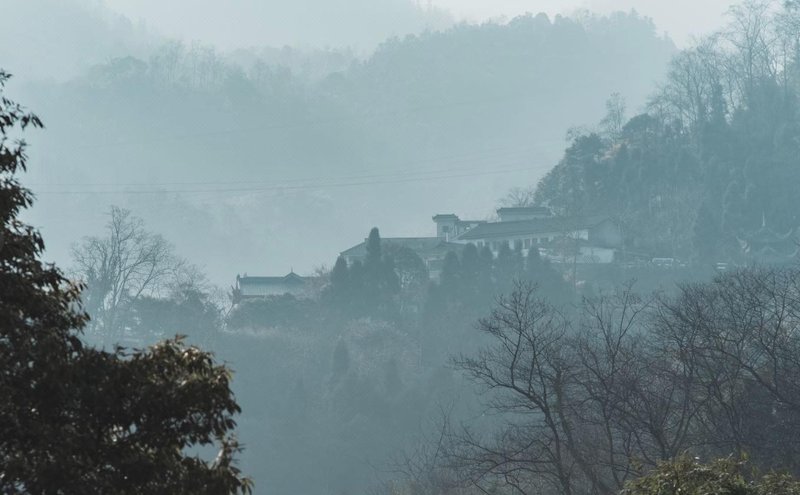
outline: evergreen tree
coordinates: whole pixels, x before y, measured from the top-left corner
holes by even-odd
[[[504,293],[511,289],[515,280],[521,277],[523,270],[523,260],[520,251],[510,249],[507,243],[502,243],[499,250],[497,259],[495,261],[495,278],[497,281],[497,289],[500,293]]]
[[[440,287],[445,298],[450,301],[457,299],[461,282],[461,269],[458,257],[455,252],[451,251],[445,255],[440,276]]]
[[[480,292],[481,259],[477,248],[474,244],[470,243],[466,245],[461,254],[461,268],[460,281],[462,298],[468,304],[478,303]]]
[[[400,280],[396,268],[394,257],[390,256],[385,256],[381,264],[381,271],[379,281],[379,290],[384,300],[383,302],[388,302],[401,291]]]
[[[400,290],[400,281],[395,269],[394,262],[391,256],[383,256],[381,240],[378,228],[372,228],[366,242],[366,255],[363,267],[363,286],[360,292],[360,297],[366,314],[389,316],[394,312],[395,298]]]
[[[479,275],[480,267],[480,256],[477,247],[472,243],[468,243],[464,248],[461,254],[461,272],[462,282],[466,284],[475,284]]]
[[[479,258],[480,262],[479,269],[478,285],[482,294],[487,295],[489,299],[494,298],[496,281],[493,274],[494,256],[491,250],[488,246],[484,246],[479,253]]]
[[[542,258],[537,248],[533,247],[528,252],[525,262],[525,268],[521,277],[525,280],[535,283],[539,288],[542,294],[552,303],[559,304],[570,300],[571,289],[557,269],[547,260]]]
[[[347,293],[349,297],[347,306],[353,314],[353,316],[359,316],[368,310],[369,291],[367,281],[366,271],[364,266],[359,260],[355,260],[349,268],[349,279],[350,289]]]
[[[366,251],[365,266],[369,268],[378,266],[382,259],[382,254],[381,239],[378,227],[373,227],[370,232],[366,242]]]
[[[346,260],[341,256],[339,256],[331,272],[330,281],[331,279],[331,286],[330,290],[333,301],[337,304],[344,302],[351,296],[352,290],[349,269]]]

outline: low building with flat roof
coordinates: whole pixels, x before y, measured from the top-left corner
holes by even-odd
[[[260,276],[236,275],[236,284],[233,290],[233,298],[235,303],[248,299],[263,298],[274,296],[291,295],[297,297],[302,297],[306,295],[309,288],[309,280],[291,271],[286,276]]]

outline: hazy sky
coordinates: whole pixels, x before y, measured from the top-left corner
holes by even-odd
[[[391,21],[392,17],[399,18],[400,4],[406,0],[232,0],[223,2],[202,0],[104,0],[107,5],[134,20],[144,20],[148,25],[166,35],[187,40],[197,39],[225,48],[268,44],[272,45],[304,43],[311,46],[320,44],[325,31],[336,32],[331,24],[350,23],[353,16],[348,14],[358,9],[393,11],[384,19],[376,19],[374,14],[362,17],[371,24]],[[659,30],[668,32],[679,45],[685,45],[694,35],[707,33],[721,26],[723,13],[735,2],[730,0],[415,0],[425,5],[429,4],[449,10],[456,18],[475,21],[503,16],[512,17],[526,12],[569,13],[581,7],[600,12],[635,9],[655,20]]]

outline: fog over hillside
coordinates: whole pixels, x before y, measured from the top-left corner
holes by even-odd
[[[0,0],[0,422],[0,493],[178,493],[308,495],[663,495],[667,492],[797,495],[800,490],[800,175],[800,0],[695,1],[683,0],[229,0]]]
[[[108,58],[64,82],[31,82],[21,89],[29,106],[44,117],[48,132],[28,138],[37,151],[28,180],[40,198],[31,218],[48,234],[48,255],[63,261],[79,234],[100,230],[111,203],[132,209],[210,273],[214,283],[228,285],[237,272],[260,273],[310,272],[315,266],[332,263],[337,253],[360,241],[371,226],[380,225],[388,235],[425,236],[433,232],[432,215],[446,211],[485,219],[509,186],[535,183],[553,164],[566,144],[565,133],[572,125],[596,123],[605,113],[604,101],[613,93],[622,94],[632,112],[643,105],[674,51],[672,43],[657,34],[652,22],[631,13],[604,17],[583,16],[579,21],[563,17],[525,16],[504,24],[464,25],[403,39],[388,40],[363,62],[346,52],[260,49],[227,54],[207,45],[164,41],[146,52]]]
[[[157,0],[107,0],[106,4],[134,19],[145,19],[167,35],[181,37],[187,40],[199,39],[225,49],[262,45],[308,47],[351,47],[368,52],[389,36],[398,36],[446,27],[454,21],[447,11],[435,8],[432,4],[413,0],[231,0],[226,2],[196,1],[191,2],[181,1],[161,2]]]
[[[316,47],[349,45],[369,51],[378,43],[390,35],[403,36],[408,33],[417,33],[426,28],[440,29],[454,22],[478,23],[493,20],[507,21],[522,14],[544,12],[551,16],[570,15],[581,10],[602,14],[635,9],[641,14],[655,19],[658,32],[666,32],[682,47],[687,46],[693,39],[718,29],[724,24],[724,13],[737,2],[730,0],[675,0],[668,2],[652,0],[377,0],[369,2],[358,0],[301,0],[290,2],[279,0],[236,0],[224,3],[193,0],[174,0],[167,2],[152,0],[105,0],[108,6],[134,20],[143,20],[166,35],[187,40],[198,39],[226,48],[268,44]]]
[[[20,81],[48,79],[62,81],[75,77],[95,64],[106,62],[110,58],[129,55],[144,56],[156,42],[155,34],[145,26],[132,21],[128,18],[91,0],[34,0],[28,1],[0,0],[0,7],[5,27],[0,33],[0,58],[5,69],[15,75],[16,83]]]
[[[668,2],[656,0],[503,0],[488,2],[481,0],[435,0],[435,5],[454,13],[457,19],[462,19],[474,22],[489,19],[505,18],[509,19],[527,12],[546,12],[551,15],[559,14],[570,14],[576,11],[585,10],[600,14],[606,14],[617,11],[629,11],[633,9],[643,15],[653,18],[659,31],[666,33],[682,48],[690,45],[692,41],[721,28],[725,22],[725,14],[729,8],[738,3],[732,0],[673,0]]]

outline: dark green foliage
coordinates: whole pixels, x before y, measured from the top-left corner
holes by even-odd
[[[313,321],[320,310],[320,306],[315,300],[301,299],[289,294],[277,296],[273,296],[242,301],[233,308],[227,320],[228,327],[235,330],[251,328],[289,328],[306,325]]]
[[[450,251],[445,256],[442,265],[442,270],[440,276],[440,286],[444,292],[452,297],[457,297],[458,291],[461,284],[461,265],[455,252]]]
[[[330,275],[331,289],[332,294],[337,298],[336,302],[341,302],[351,289],[351,281],[346,260],[340,256],[337,259]]]
[[[650,473],[627,484],[621,495],[703,495],[707,494],[730,495],[746,495],[752,493],[757,493],[754,486],[750,486],[742,475],[741,464],[730,459],[719,460],[709,465],[702,464],[695,459],[687,455],[682,455],[671,461],[662,462]]]
[[[364,263],[364,282],[363,291],[360,295],[366,306],[366,310],[370,312],[387,312],[392,310],[394,305],[394,296],[398,293],[400,288],[398,278],[394,268],[394,261],[392,257],[383,255],[380,235],[378,228],[373,228],[370,232],[366,244],[366,257]]]
[[[18,219],[20,212],[31,204],[31,195],[14,176],[25,169],[25,142],[10,142],[9,135],[28,126],[41,127],[40,120],[3,96],[0,100],[0,357],[0,493],[67,494],[135,493],[216,494],[250,492],[250,484],[233,464],[239,448],[231,433],[235,425],[233,418],[240,410],[230,389],[230,370],[214,363],[210,354],[176,340],[167,341],[142,352],[107,352],[84,346],[79,334],[88,320],[80,305],[81,288],[67,280],[57,268],[41,263],[40,256],[44,247],[41,235]],[[212,462],[186,451],[200,446],[217,446],[220,455]],[[0,70],[0,94],[9,76]]]
[[[399,274],[392,254],[384,254],[378,228],[372,228],[366,243],[366,256],[363,263],[356,259],[349,268],[343,258],[338,258],[331,275],[331,284],[325,295],[325,299],[337,309],[343,317],[355,317],[371,315],[392,318],[396,316],[397,298],[403,288],[403,283],[411,284],[416,275],[413,271],[418,269],[412,259],[409,266],[408,255],[403,255],[403,270],[412,270],[403,280]]]
[[[503,242],[500,247],[497,257],[494,264],[494,278],[496,285],[496,289],[498,293],[506,293],[512,288],[514,281],[522,278],[524,265],[524,261],[519,249],[512,250],[507,243]]]
[[[716,460],[708,464],[701,463],[698,459],[683,454],[673,460],[662,462],[651,472],[637,479],[630,481],[622,491],[621,495],[794,495],[800,494],[800,483],[792,476],[785,474],[771,473],[749,481],[745,462],[737,462],[730,458]]]
[[[428,270],[423,260],[410,248],[403,246],[399,247],[389,244],[385,249],[387,256],[390,257],[394,264],[394,270],[397,275],[400,288],[403,291],[418,291],[423,290],[426,285],[429,278]]]
[[[128,313],[126,324],[136,336],[141,338],[145,341],[158,340],[179,334],[189,336],[193,342],[205,345],[212,343],[222,326],[222,310],[215,302],[211,300],[209,294],[196,287],[183,287],[175,289],[168,297],[160,298],[149,296],[139,298],[132,303]]]
[[[542,292],[547,295],[548,299],[554,303],[559,304],[570,302],[574,296],[570,287],[565,281],[563,276],[549,261],[542,259],[537,248],[533,247],[528,251],[528,255],[525,259],[525,268],[520,277],[521,280],[532,282],[541,288]]]
[[[394,262],[394,271],[396,275],[399,289],[399,305],[398,309],[400,313],[416,313],[421,309],[426,293],[426,289],[429,282],[429,271],[423,260],[411,249],[405,246],[399,246],[389,243],[384,249],[388,258]]]
[[[374,266],[380,264],[382,257],[381,240],[378,228],[376,226],[370,230],[366,243],[366,253],[365,266]]]

